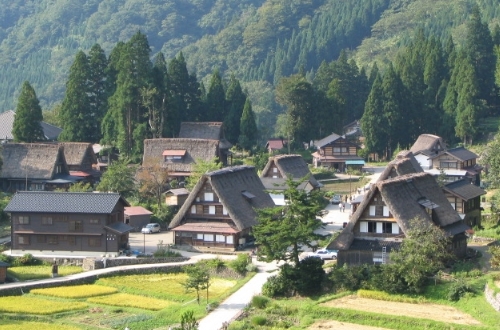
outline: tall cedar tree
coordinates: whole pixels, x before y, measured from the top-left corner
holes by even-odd
[[[472,9],[471,17],[467,25],[467,36],[464,48],[471,63],[474,67],[474,71],[478,86],[479,98],[483,99],[490,103],[492,102],[492,98],[495,87],[494,82],[494,73],[496,60],[493,47],[493,42],[489,28],[487,23],[482,22],[479,6],[476,3]]]
[[[374,81],[372,88],[365,105],[365,110],[362,118],[361,119],[361,126],[365,139],[365,147],[368,152],[378,154],[379,156],[383,156],[387,146],[389,133],[388,130],[389,125],[386,117],[384,113],[384,104],[382,82],[380,75],[377,75]]]
[[[167,117],[168,89],[168,80],[167,65],[163,53],[159,52],[155,58],[152,73],[152,88],[149,89],[150,91],[155,90],[154,96],[152,100],[151,105],[148,109],[148,122],[150,131],[153,138],[162,138]]]
[[[226,116],[225,93],[223,83],[218,68],[212,75],[210,82],[209,89],[207,95],[207,112],[204,121],[223,121]]]
[[[171,97],[168,102],[169,114],[169,118],[165,127],[165,132],[164,136],[169,137],[174,137],[178,136],[181,122],[189,118],[190,121],[196,121],[201,118],[195,118],[192,113],[188,113],[188,106],[187,104],[189,91],[188,88],[190,79],[185,60],[181,52],[177,57],[172,59],[169,63],[168,67],[169,79],[169,89]]]
[[[92,47],[88,55],[88,61],[90,73],[89,82],[89,100],[90,102],[89,111],[92,115],[94,119],[91,124],[90,137],[90,142],[98,142],[102,138],[102,134],[100,125],[108,109],[108,105],[107,101],[110,94],[110,82],[108,76],[108,60],[103,50],[99,44],[92,45]]]
[[[226,93],[226,103],[228,107],[228,113],[224,120],[225,136],[227,140],[234,144],[238,143],[238,138],[240,134],[240,122],[246,100],[246,96],[243,92],[239,81],[234,77],[236,76],[232,75],[231,76],[228,87]]]
[[[68,80],[66,84],[66,91],[60,112],[61,122],[63,130],[58,139],[62,141],[83,142],[94,142],[92,138],[92,128],[97,119],[91,113],[89,96],[90,92],[89,85],[90,72],[87,57],[83,51],[79,51],[76,56],[75,60],[70,69]]]
[[[255,147],[257,140],[257,127],[255,121],[255,117],[252,108],[250,100],[247,98],[244,106],[243,113],[241,117],[240,128],[240,135],[238,140],[241,147],[246,150],[251,150],[254,145]]]
[[[287,188],[284,193],[286,205],[271,208],[257,209],[257,225],[253,227],[253,234],[259,247],[258,253],[261,258],[268,262],[273,261],[289,260],[299,266],[299,257],[303,247],[314,247],[313,243],[319,236],[314,232],[322,226],[322,222],[316,217],[320,216],[322,208],[321,198],[317,191],[308,192],[297,187],[305,178],[299,181],[295,181],[288,178],[286,182]]]
[[[308,142],[315,136],[311,127],[312,123],[308,120],[316,108],[315,103],[315,94],[312,86],[303,75],[297,74],[286,78],[282,78],[276,88],[276,101],[280,104],[286,107],[286,114],[287,138],[292,145],[299,146],[303,142]]]
[[[39,104],[39,101],[33,88],[28,81],[25,81],[22,86],[16,109],[12,132],[15,142],[33,142],[45,140],[44,132],[41,126],[41,122],[43,119],[42,110]]]

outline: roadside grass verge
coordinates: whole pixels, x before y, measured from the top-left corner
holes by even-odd
[[[113,306],[128,307],[151,310],[157,311],[166,308],[176,303],[167,300],[159,299],[137,295],[130,294],[126,293],[118,293],[114,294],[88,298],[87,301],[91,303],[103,304]]]
[[[15,278],[21,281],[43,279],[51,277],[51,265],[37,265],[35,266],[21,266],[9,267],[7,270],[7,276]],[[79,273],[83,272],[82,267],[78,266],[59,266],[58,271],[59,276],[65,276]]]
[[[32,289],[29,293],[36,295],[42,295],[63,298],[70,298],[75,299],[82,298],[86,298],[105,295],[116,293],[119,290],[116,288],[97,285],[76,285],[74,286],[67,286],[48,288],[36,289]]]
[[[87,303],[78,302],[58,301],[26,296],[10,296],[6,297],[0,297],[0,311],[6,313],[32,314],[43,315],[48,315],[63,312],[78,310],[88,307]]]
[[[73,326],[66,325],[60,324],[55,325],[54,323],[33,322],[25,321],[9,321],[9,324],[2,324],[2,321],[0,321],[0,330],[24,330],[28,329],[45,330],[52,330],[56,328],[59,330],[80,330],[81,328]]]

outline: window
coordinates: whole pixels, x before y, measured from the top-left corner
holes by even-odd
[[[234,240],[233,242],[233,236],[227,236],[226,239],[226,243],[229,244],[233,244]]]
[[[197,206],[193,205],[191,207],[191,214],[196,214],[196,207]]]
[[[47,243],[50,245],[57,245],[58,243],[58,237],[56,236],[48,236],[47,239]]]
[[[204,201],[208,201],[209,202],[214,201],[214,194],[212,193],[204,193]]]
[[[220,242],[224,243],[225,241],[225,236],[223,235],[216,235],[216,242]]]
[[[369,221],[368,224],[368,232],[373,233],[377,232],[376,231],[376,224],[378,223],[371,221]]]
[[[76,245],[76,240],[74,236],[68,236],[67,239],[69,245]]]
[[[37,243],[42,243],[42,244],[46,243],[46,236],[42,235],[38,235],[37,238]]]
[[[222,211],[223,215],[227,215],[228,214],[227,210],[225,206],[223,206],[223,210]]]
[[[392,223],[388,222],[383,222],[381,223],[382,225],[382,232],[385,233],[392,233]]]
[[[204,236],[202,233],[198,233],[197,235],[197,239],[202,240],[203,240]]]
[[[83,226],[81,221],[69,221],[69,231],[72,232],[82,232],[83,230]]]
[[[383,233],[383,223],[381,222],[376,222],[376,233]]]
[[[278,170],[275,166],[273,169],[273,173],[278,173]]]
[[[29,217],[27,216],[18,216],[18,224],[29,224]]]
[[[99,219],[90,219],[90,224],[97,225],[101,222],[100,221]]]
[[[369,207],[369,215],[371,216],[375,216],[376,212],[376,206],[372,205],[370,206]]]
[[[213,242],[214,240],[214,235],[212,234],[204,234],[204,241],[209,242]]]
[[[42,217],[42,225],[51,225],[53,224],[53,220],[52,217]]]
[[[384,217],[388,217],[390,216],[389,209],[387,206],[383,206],[383,215]]]
[[[91,236],[88,240],[88,243],[90,247],[99,247],[101,246],[101,242],[100,238],[92,237]]]
[[[449,161],[441,161],[440,164],[440,168],[451,169],[456,169],[457,167],[457,162]]]
[[[368,233],[368,222],[366,221],[361,221],[360,224],[360,232],[366,233],[367,231]]]
[[[207,213],[214,215],[216,214],[216,209],[214,205],[210,205],[212,206],[209,206],[209,212]]]
[[[399,234],[399,227],[397,223],[392,223],[391,230],[392,228],[392,234]]]
[[[21,245],[29,245],[30,243],[30,241],[29,236],[18,236],[18,244]]]

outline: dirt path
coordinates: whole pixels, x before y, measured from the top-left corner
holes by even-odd
[[[335,321],[321,321],[315,323],[307,329],[312,330],[327,330],[331,329],[340,330],[388,330],[385,328],[383,328],[367,326],[350,323]]]
[[[448,323],[452,323],[470,325],[479,325],[480,323],[469,315],[449,306],[436,304],[415,304],[384,301],[357,297],[353,295],[330,301],[321,305],[329,307],[344,308],[369,312],[401,316],[401,315],[418,318],[427,319]]]

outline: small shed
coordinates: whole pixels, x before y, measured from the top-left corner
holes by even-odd
[[[166,205],[173,206],[182,206],[186,200],[189,194],[189,191],[185,188],[178,188],[176,189],[171,189],[165,192],[165,201]]]
[[[135,231],[137,231],[147,224],[150,223],[151,219],[152,212],[140,206],[132,206],[128,207],[125,207],[124,216],[125,223],[134,228]]]
[[[5,283],[5,282],[7,275],[7,269],[10,265],[10,264],[3,262],[0,261],[0,283]]]

